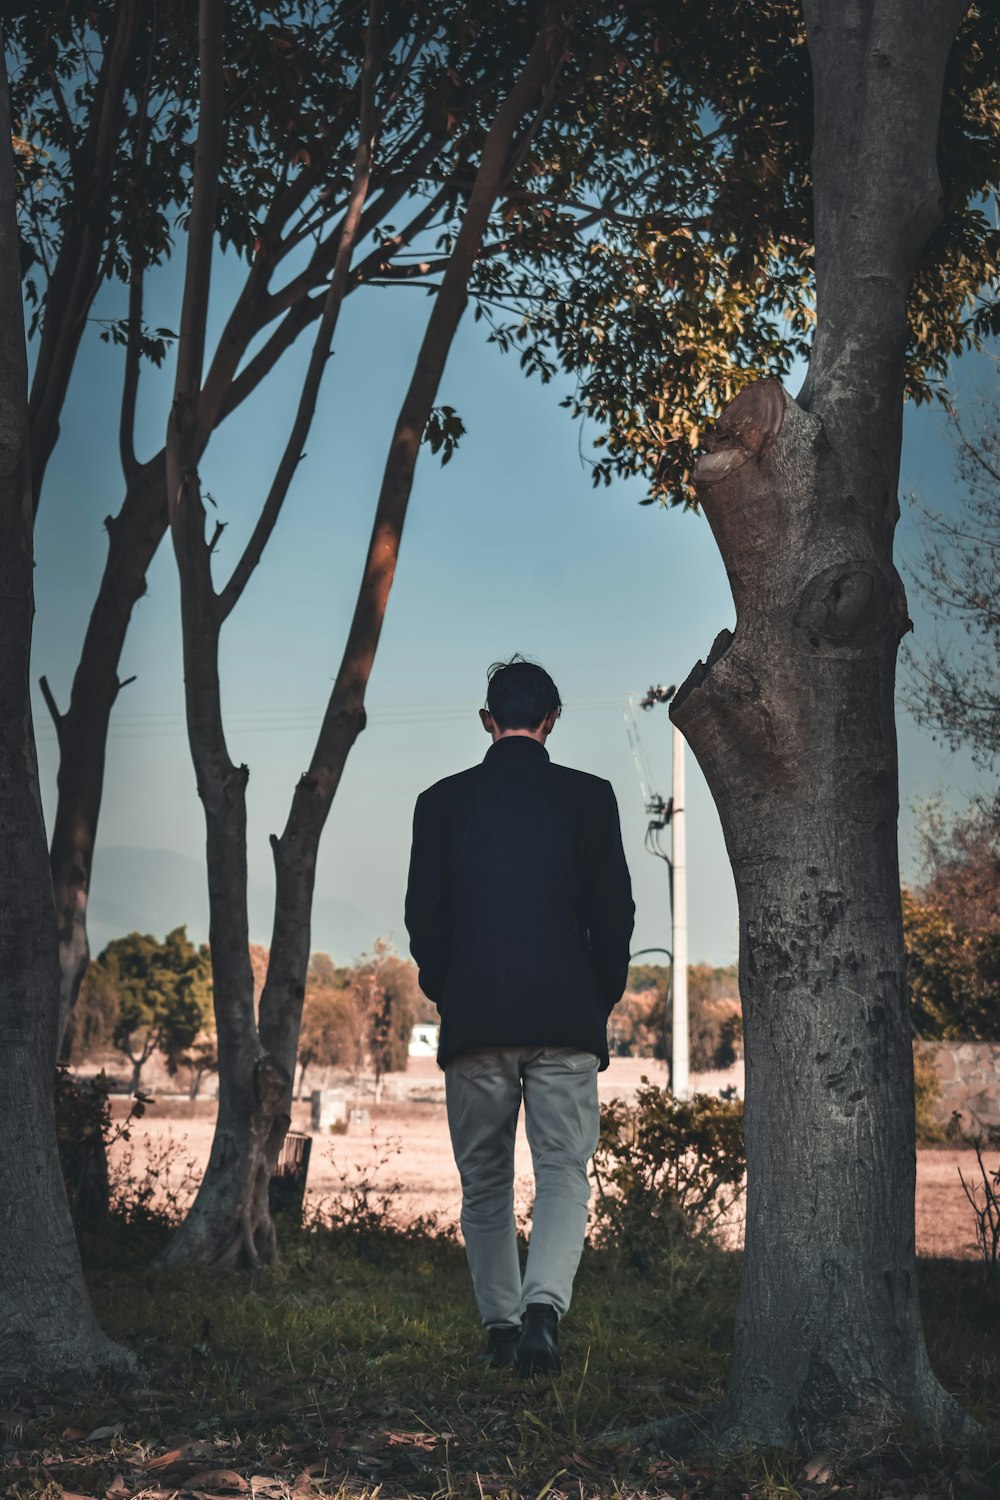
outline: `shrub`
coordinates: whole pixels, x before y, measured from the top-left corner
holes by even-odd
[[[977,1244],[980,1250],[987,1288],[993,1300],[1000,1304],[1000,1167],[988,1168],[983,1155],[984,1144],[994,1150],[1000,1150],[1000,1130],[990,1130],[985,1143],[981,1135],[973,1141],[981,1184],[967,1182],[960,1168],[959,1175],[965,1193],[975,1216]]]
[[[107,1145],[111,1130],[111,1118],[106,1075],[102,1073],[95,1079],[82,1082],[72,1077],[65,1066],[59,1066],[56,1073],[54,1102],[57,1140],[60,1162],[72,1216],[76,1226],[99,1227],[107,1221],[110,1196],[107,1151]]]
[[[950,1133],[937,1117],[935,1107],[941,1096],[941,1085],[932,1055],[914,1048],[914,1071],[916,1142],[918,1146],[939,1144],[948,1138]]]
[[[596,1244],[617,1249],[633,1267],[648,1270],[677,1237],[713,1236],[744,1191],[745,1159],[742,1125],[742,1102],[701,1095],[682,1101],[644,1078],[632,1104],[615,1098],[601,1109],[601,1132],[592,1167],[598,1191],[592,1231]]]

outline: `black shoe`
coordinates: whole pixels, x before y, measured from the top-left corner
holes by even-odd
[[[516,1355],[519,1373],[523,1379],[545,1374],[557,1374],[562,1370],[558,1344],[558,1315],[554,1307],[546,1303],[534,1303],[527,1306],[524,1313],[520,1338],[517,1345]]]
[[[521,1333],[520,1326],[511,1324],[502,1324],[489,1327],[486,1351],[477,1358],[491,1368],[513,1367],[517,1360],[518,1341]]]

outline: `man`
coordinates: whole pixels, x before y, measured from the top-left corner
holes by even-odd
[[[553,679],[540,667],[518,656],[489,668],[487,706],[479,714],[492,743],[482,764],[436,783],[416,803],[405,919],[422,989],[442,1013],[438,1061],[445,1070],[449,1127],[463,1189],[461,1221],[475,1295],[487,1335],[486,1361],[495,1367],[517,1364],[522,1376],[559,1371],[558,1322],[567,1310],[585,1235],[590,1187],[587,1168],[599,1136],[597,1073],[608,1065],[606,1019],[625,988],[634,910],[612,787],[596,776],[552,764],[544,745],[562,709]],[[529,1252],[522,1282],[513,1210],[515,1128],[522,1098],[536,1187]]]

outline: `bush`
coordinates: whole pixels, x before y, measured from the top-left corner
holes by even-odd
[[[56,1074],[54,1099],[57,1142],[61,1167],[74,1224],[78,1227],[100,1227],[107,1222],[110,1202],[107,1145],[112,1130],[107,1078],[102,1072],[97,1078],[83,1082],[72,1077],[65,1066],[58,1066]]]
[[[950,1132],[938,1119],[935,1108],[941,1096],[941,1085],[932,1055],[914,1048],[914,1071],[916,1142],[918,1146],[939,1144],[949,1138]]]
[[[601,1133],[592,1168],[598,1191],[592,1234],[597,1245],[617,1249],[636,1269],[649,1270],[677,1237],[712,1237],[744,1192],[745,1158],[742,1124],[742,1103],[699,1094],[687,1102],[643,1078],[634,1105],[615,1098],[601,1109]]]

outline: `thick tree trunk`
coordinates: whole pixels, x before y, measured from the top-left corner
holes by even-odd
[[[819,417],[802,410],[772,382],[750,387],[723,416],[724,432],[742,440],[701,460],[699,493],[732,579],[739,617],[734,638],[725,633],[677,694],[671,713],[699,758],[720,814],[737,886],[746,1058],[747,1233],[731,1382],[719,1426],[734,1445],[825,1440],[915,1416],[926,1431],[958,1430],[963,1417],[930,1372],[921,1332],[914,1245],[915,1150],[911,1042],[900,917],[893,679],[897,642],[908,625],[902,586],[870,522],[866,496],[850,496],[848,478]]]
[[[39,791],[29,687],[29,666],[33,604],[32,502],[27,407],[27,371],[23,331],[6,72],[0,57],[0,519],[0,826],[4,854],[0,877],[0,1113],[0,1386],[129,1367],[131,1357],[110,1343],[97,1326],[83,1278],[57,1151],[52,1094],[58,997],[57,943]]]
[[[934,152],[944,63],[962,5],[898,0],[806,0],[816,108],[814,165],[817,244],[817,333],[808,382],[797,404],[772,381],[751,386],[730,405],[694,476],[727,569],[738,617],[734,636],[725,631],[678,692],[670,711],[700,761],[720,813],[738,892],[746,1057],[747,1224],[744,1269],[729,1390],[714,1425],[727,1445],[834,1441],[854,1445],[906,1418],[927,1435],[956,1437],[970,1424],[928,1368],[917,1297],[914,1225],[915,1148],[912,1064],[897,864],[897,772],[893,689],[897,645],[909,622],[892,552],[900,446],[906,295],[917,255],[941,211]]]

